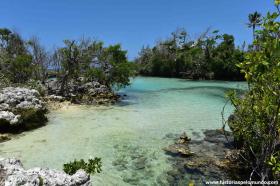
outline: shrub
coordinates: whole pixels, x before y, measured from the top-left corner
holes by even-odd
[[[75,174],[78,170],[82,169],[88,173],[88,174],[92,174],[99,173],[102,171],[101,168],[102,163],[101,162],[101,158],[95,158],[93,159],[89,159],[88,162],[85,162],[83,159],[79,160],[75,160],[72,162],[64,164],[63,167],[64,172],[70,175],[71,175]]]
[[[229,96],[233,105],[235,106],[234,120],[229,123],[229,125],[233,132],[235,139],[240,142],[242,147],[244,150],[243,157],[246,163],[251,169],[250,179],[268,180],[272,179],[279,180],[279,175],[280,129],[280,57],[279,53],[280,49],[280,37],[279,33],[280,23],[278,20],[280,11],[277,13],[268,13],[267,15],[263,20],[260,30],[256,32],[256,39],[254,42],[254,50],[247,54],[245,61],[239,65],[248,83],[249,89],[247,93],[241,98],[240,98],[233,93]]]

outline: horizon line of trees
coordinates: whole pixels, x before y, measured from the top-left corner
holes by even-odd
[[[229,34],[219,34],[218,30],[211,31],[210,27],[200,35],[198,39],[191,39],[184,28],[179,28],[172,33],[169,38],[159,41],[153,47],[143,46],[137,57],[134,61],[138,66],[138,74],[145,76],[174,77],[180,78],[197,79],[233,80],[245,80],[244,74],[238,66],[242,62],[245,60],[246,54],[254,50],[256,46],[252,44],[246,46],[245,42],[240,46],[236,46],[234,36]],[[257,28],[261,26],[262,20],[262,15],[256,11],[248,15],[248,20],[247,27],[252,28],[253,40],[258,39]]]
[[[184,28],[181,28],[171,33],[171,37],[160,41],[153,47],[143,47],[135,61],[138,66],[140,76],[141,75],[148,76],[175,77],[193,79],[205,79],[228,80],[244,80],[244,76],[236,65],[244,61],[244,54],[248,51],[245,51],[245,43],[240,47],[235,47],[234,37],[233,35],[225,34],[219,34],[219,30],[211,31],[208,29],[196,40],[190,38]]]

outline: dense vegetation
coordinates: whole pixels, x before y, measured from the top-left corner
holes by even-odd
[[[134,69],[133,65],[127,61],[126,51],[122,50],[120,44],[104,47],[102,42],[97,41],[93,41],[89,39],[81,39],[80,41],[68,40],[64,40],[65,47],[57,48],[53,53],[47,52],[36,37],[26,41],[17,33],[5,28],[0,29],[0,71],[1,85],[6,86],[10,84],[26,84],[32,80],[36,80],[44,83],[50,75],[54,75],[60,79],[62,85],[61,90],[62,95],[67,90],[67,86],[70,81],[75,81],[79,78],[83,78],[84,82],[95,80],[110,88],[115,87],[122,87],[129,84],[129,77],[133,75]]]
[[[275,0],[277,11],[273,13],[267,13],[266,17],[260,18],[259,14],[254,13],[249,16],[251,19],[258,20],[253,28],[255,40],[253,44],[253,49],[247,53],[244,61],[239,66],[244,73],[249,86],[248,92],[240,98],[234,92],[229,95],[233,105],[235,106],[234,118],[228,123],[233,132],[236,141],[241,149],[242,160],[251,171],[250,175],[250,179],[261,180],[279,180],[280,176],[280,24],[279,19],[280,13],[279,9],[280,1]],[[261,28],[255,30],[259,24]]]
[[[237,48],[234,43],[234,38],[232,35],[224,34],[220,35],[218,31],[215,31],[209,34],[210,30],[209,29],[196,40],[189,40],[187,32],[183,29],[178,29],[177,31],[172,33],[172,37],[168,39],[159,42],[152,48],[148,47],[144,47],[140,52],[136,62],[139,66],[139,71],[140,75],[170,77],[183,77],[191,79],[210,79],[233,80],[242,80],[243,76],[236,65],[244,60],[244,51],[245,45],[241,48]]]

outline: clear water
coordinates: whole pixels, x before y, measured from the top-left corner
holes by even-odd
[[[173,142],[170,138],[165,138],[169,133],[176,134],[185,131],[194,138],[198,136],[192,136],[192,132],[200,132],[205,129],[221,128],[222,124],[221,117],[221,112],[225,102],[224,93],[229,89],[246,89],[245,83],[235,82],[203,81],[190,81],[177,79],[157,78],[147,78],[139,77],[134,79],[131,86],[119,91],[127,95],[124,100],[117,105],[111,106],[71,106],[66,109],[50,112],[48,124],[44,127],[21,134],[16,139],[0,144],[0,156],[9,157],[16,157],[21,159],[26,168],[37,166],[62,169],[63,163],[76,159],[84,158],[86,159],[97,156],[102,158],[103,168],[102,173],[92,176],[94,185],[159,185],[159,180],[162,179],[163,172],[169,170],[171,166],[167,160],[168,156],[163,153],[162,148]],[[226,115],[229,115],[233,108],[229,105],[226,110]]]

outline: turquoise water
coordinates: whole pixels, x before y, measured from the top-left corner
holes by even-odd
[[[177,79],[157,78],[147,78],[139,77],[131,81],[132,85],[119,92],[127,95],[119,104],[112,106],[73,106],[48,113],[49,121],[46,126],[20,135],[15,139],[0,144],[0,156],[9,157],[16,157],[21,159],[26,168],[37,166],[61,169],[64,163],[75,159],[95,157],[102,157],[103,169],[102,173],[92,176],[94,185],[161,185],[164,180],[164,174],[172,167],[162,149],[173,142],[170,138],[165,137],[171,134],[179,134],[185,131],[193,138],[200,138],[192,135],[193,131],[200,133],[206,129],[213,129],[222,127],[221,112],[225,102],[224,93],[230,89],[246,89],[245,83],[235,82],[201,81],[190,81]],[[230,114],[233,108],[229,104],[226,108],[226,115]]]

